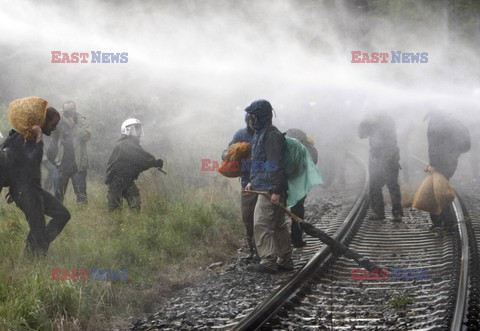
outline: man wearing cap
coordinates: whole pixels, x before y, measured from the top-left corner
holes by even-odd
[[[272,123],[272,106],[267,100],[257,100],[244,110],[248,113],[248,125],[254,132],[252,147],[252,165],[250,173],[250,181],[244,189],[265,192],[269,196],[259,195],[254,212],[254,235],[257,251],[261,260],[259,264],[251,264],[246,268],[250,271],[268,273],[276,273],[280,271],[291,271],[294,267],[291,257],[292,251],[291,240],[284,212],[278,204],[284,204],[286,199],[288,186],[283,164],[285,139],[283,135]],[[267,164],[273,164],[278,165],[269,169]]]
[[[62,203],[70,179],[72,180],[72,184],[79,204],[87,204],[86,179],[88,166],[87,145],[87,141],[90,139],[91,133],[86,117],[80,114],[76,110],[76,104],[72,101],[66,101],[63,105],[63,116],[57,131],[52,134],[52,141],[47,153],[48,160],[53,164],[57,166],[58,173],[58,181],[54,181],[54,187],[55,195]]]

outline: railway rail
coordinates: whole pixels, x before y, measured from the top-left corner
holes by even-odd
[[[352,180],[343,191],[337,187],[333,192],[340,197],[350,193],[351,198],[342,205],[327,205],[324,200],[318,204],[325,192],[313,192],[309,197],[307,220],[389,272],[385,274],[364,273],[354,261],[336,255],[316,238],[306,238],[308,245],[302,250],[294,252],[295,272],[273,275],[259,275],[246,272],[244,264],[237,262],[203,284],[172,300],[169,306],[146,320],[135,323],[134,330],[175,329],[298,330],[479,330],[479,259],[477,243],[480,239],[480,199],[474,200],[470,191],[464,203],[459,195],[453,204],[457,226],[453,233],[430,230],[430,216],[424,212],[406,208],[403,223],[368,220],[367,201],[367,180],[365,171],[359,176],[358,169],[354,172],[350,163],[350,174],[363,178],[353,185]],[[319,220],[315,215],[323,215]]]
[[[332,254],[327,247],[323,247],[283,286],[279,288],[234,326],[234,330],[271,329],[356,330],[479,330],[478,276],[479,260],[477,241],[480,233],[478,225],[469,215],[466,207],[459,195],[452,204],[457,225],[452,233],[442,231],[430,231],[428,213],[407,208],[403,223],[367,220],[366,207],[366,190],[363,190],[354,207],[336,233],[334,237],[370,259],[387,273],[371,274],[362,270],[352,261]]]

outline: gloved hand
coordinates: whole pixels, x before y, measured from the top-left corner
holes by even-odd
[[[156,162],[157,163],[156,166],[157,168],[162,169],[163,165],[163,160],[159,159],[157,159]]]

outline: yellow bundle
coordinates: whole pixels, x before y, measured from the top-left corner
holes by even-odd
[[[225,160],[217,171],[221,174],[226,177],[233,178],[241,176],[243,174],[242,169],[242,159],[249,159],[251,155],[251,147],[249,143],[245,142],[239,142],[231,145],[228,149],[224,156]]]
[[[455,190],[449,185],[448,181],[444,176],[437,172],[432,172],[434,173],[425,178],[415,195],[412,207],[418,209],[437,215],[438,215],[455,199]]]
[[[25,97],[27,98],[17,99],[11,102],[8,109],[8,114],[9,120],[13,128],[27,139],[31,139],[32,134],[30,129],[35,125],[43,126],[45,121],[47,105],[47,101],[39,97]]]

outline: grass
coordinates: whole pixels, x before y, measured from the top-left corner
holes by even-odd
[[[412,298],[405,294],[393,294],[389,301],[389,305],[393,308],[398,309],[405,309],[405,307],[409,304],[413,303],[413,299]]]
[[[67,192],[66,206],[72,212],[72,218],[58,238],[51,245],[48,256],[41,260],[33,260],[23,255],[28,226],[23,214],[14,204],[6,205],[3,198],[0,204],[0,286],[0,329],[69,330],[93,330],[116,327],[125,327],[130,317],[153,311],[156,305],[165,300],[174,290],[193,282],[198,278],[206,275],[205,266],[213,262],[224,261],[230,258],[237,248],[244,231],[240,218],[237,194],[213,184],[199,188],[178,187],[171,193],[166,188],[176,183],[175,175],[159,179],[153,172],[148,172],[138,182],[142,196],[142,212],[138,214],[130,212],[125,204],[122,212],[109,214],[106,205],[106,186],[89,182],[89,204],[87,208],[76,206],[72,192]],[[66,270],[99,268],[114,270],[128,270],[128,280],[92,280],[89,274],[89,280],[52,280],[52,267]]]

